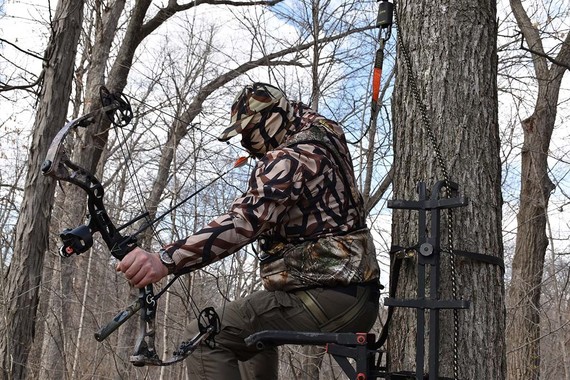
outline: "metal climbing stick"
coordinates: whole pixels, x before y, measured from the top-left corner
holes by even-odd
[[[425,324],[426,310],[429,315],[429,343],[428,352],[429,380],[440,379],[439,374],[439,310],[444,309],[464,309],[469,308],[469,301],[463,300],[445,300],[439,299],[440,270],[440,232],[441,210],[468,205],[467,197],[454,197],[438,198],[443,188],[448,185],[443,181],[439,181],[433,186],[430,197],[428,198],[425,183],[421,182],[418,185],[419,201],[392,200],[388,202],[388,208],[415,210],[419,212],[418,226],[417,263],[417,299],[404,299],[388,298],[384,299],[384,305],[396,307],[415,308],[417,317],[416,348],[416,380],[424,379],[425,335]],[[456,184],[450,183],[451,187],[456,194],[458,188]],[[429,294],[426,294],[426,283],[429,283]]]

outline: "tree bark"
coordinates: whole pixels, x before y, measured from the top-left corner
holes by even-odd
[[[42,274],[44,255],[48,245],[49,217],[51,213],[55,182],[42,177],[39,169],[53,138],[59,129],[64,125],[71,88],[74,62],[83,14],[83,0],[61,0],[58,4],[52,26],[52,34],[44,58],[44,80],[37,113],[33,129],[33,138],[29,154],[26,183],[23,199],[16,229],[16,242],[6,281],[8,288],[4,293],[5,314],[1,321],[0,354],[2,377],[6,379],[26,379],[26,365],[31,344],[34,338],[34,328],[39,296],[39,285]]]
[[[469,205],[451,210],[442,210],[441,246],[503,258],[501,234],[501,175],[498,126],[496,34],[496,2],[491,0],[458,0],[438,2],[406,0],[397,2],[398,44],[395,91],[393,102],[395,128],[393,198],[401,200],[418,200],[417,183],[423,181],[429,190],[439,180],[444,180],[447,172],[450,180],[458,184],[461,193],[469,198]],[[470,301],[470,307],[458,311],[457,363],[454,363],[454,311],[445,310],[440,311],[439,366],[440,376],[462,379],[504,379],[506,369],[504,327],[505,310],[503,270],[500,266],[455,256],[453,262],[445,251],[441,256],[441,280],[439,298],[447,301],[454,298]],[[388,340],[388,366],[390,371],[416,371],[416,309],[396,308]],[[411,248],[418,243],[418,220],[416,211],[393,210],[392,245]],[[403,260],[396,298],[417,299],[417,257]],[[448,241],[450,224],[454,241]],[[425,105],[425,116],[419,102]],[[451,271],[455,271],[455,287]],[[410,68],[406,63],[409,56]]]

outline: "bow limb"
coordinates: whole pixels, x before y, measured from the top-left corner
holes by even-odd
[[[214,337],[221,331],[221,323],[218,315],[212,307],[208,307],[201,311],[198,317],[198,322],[199,332],[189,340],[183,342],[179,345],[178,349],[174,351],[172,357],[162,360],[158,356],[155,346],[155,323],[156,301],[165,289],[162,290],[160,294],[154,296],[152,287],[150,285],[141,290],[139,298],[127,308],[119,313],[106,325],[99,330],[95,335],[96,340],[101,342],[131,317],[141,310],[141,317],[139,321],[139,329],[134,352],[129,361],[135,366],[166,366],[174,364],[183,360],[195,351],[198,346],[203,343],[211,345],[214,344]],[[173,284],[172,280],[165,288]]]
[[[59,164],[55,170],[58,174],[65,173],[65,176],[59,176],[55,178],[71,183],[83,189],[88,194],[88,223],[73,229],[67,229],[62,232],[60,236],[64,244],[60,249],[60,254],[66,257],[84,252],[91,248],[93,241],[93,233],[99,232],[114,257],[120,260],[136,246],[136,238],[132,236],[123,236],[111,220],[104,206],[103,200],[104,192],[103,186],[97,178],[86,170],[70,161],[65,157],[59,160]]]
[[[60,249],[60,254],[65,257],[85,252],[93,245],[93,232],[99,232],[115,258],[120,260],[137,245],[135,237],[123,237],[118,231],[126,226],[117,229],[112,222],[104,206],[103,202],[104,188],[98,179],[88,171],[70,160],[64,145],[65,140],[70,131],[80,127],[87,127],[94,123],[99,113],[104,112],[109,114],[125,106],[119,102],[112,102],[98,111],[92,112],[68,122],[57,134],[51,144],[41,168],[43,175],[52,177],[58,180],[68,182],[80,187],[88,194],[88,200],[89,220],[87,225],[80,226],[72,230],[67,229],[60,234],[64,244]]]

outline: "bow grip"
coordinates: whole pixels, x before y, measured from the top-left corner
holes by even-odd
[[[124,237],[122,236],[116,240],[114,244],[110,247],[110,251],[111,255],[120,261],[131,251],[137,246],[137,241],[136,237],[132,236],[128,236]]]

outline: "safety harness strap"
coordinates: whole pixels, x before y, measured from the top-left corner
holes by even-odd
[[[369,286],[358,286],[357,289],[356,300],[355,304],[344,313],[337,317],[332,319],[328,317],[310,290],[301,290],[294,293],[301,301],[307,310],[317,322],[321,331],[330,332],[339,331],[356,318],[362,311],[367,301],[371,300],[372,295],[371,294],[372,288]]]
[[[323,310],[316,300],[312,294],[305,290],[299,291],[294,293],[301,301],[304,305],[307,310],[313,317],[318,323],[320,327],[321,326],[327,323],[328,319]]]

